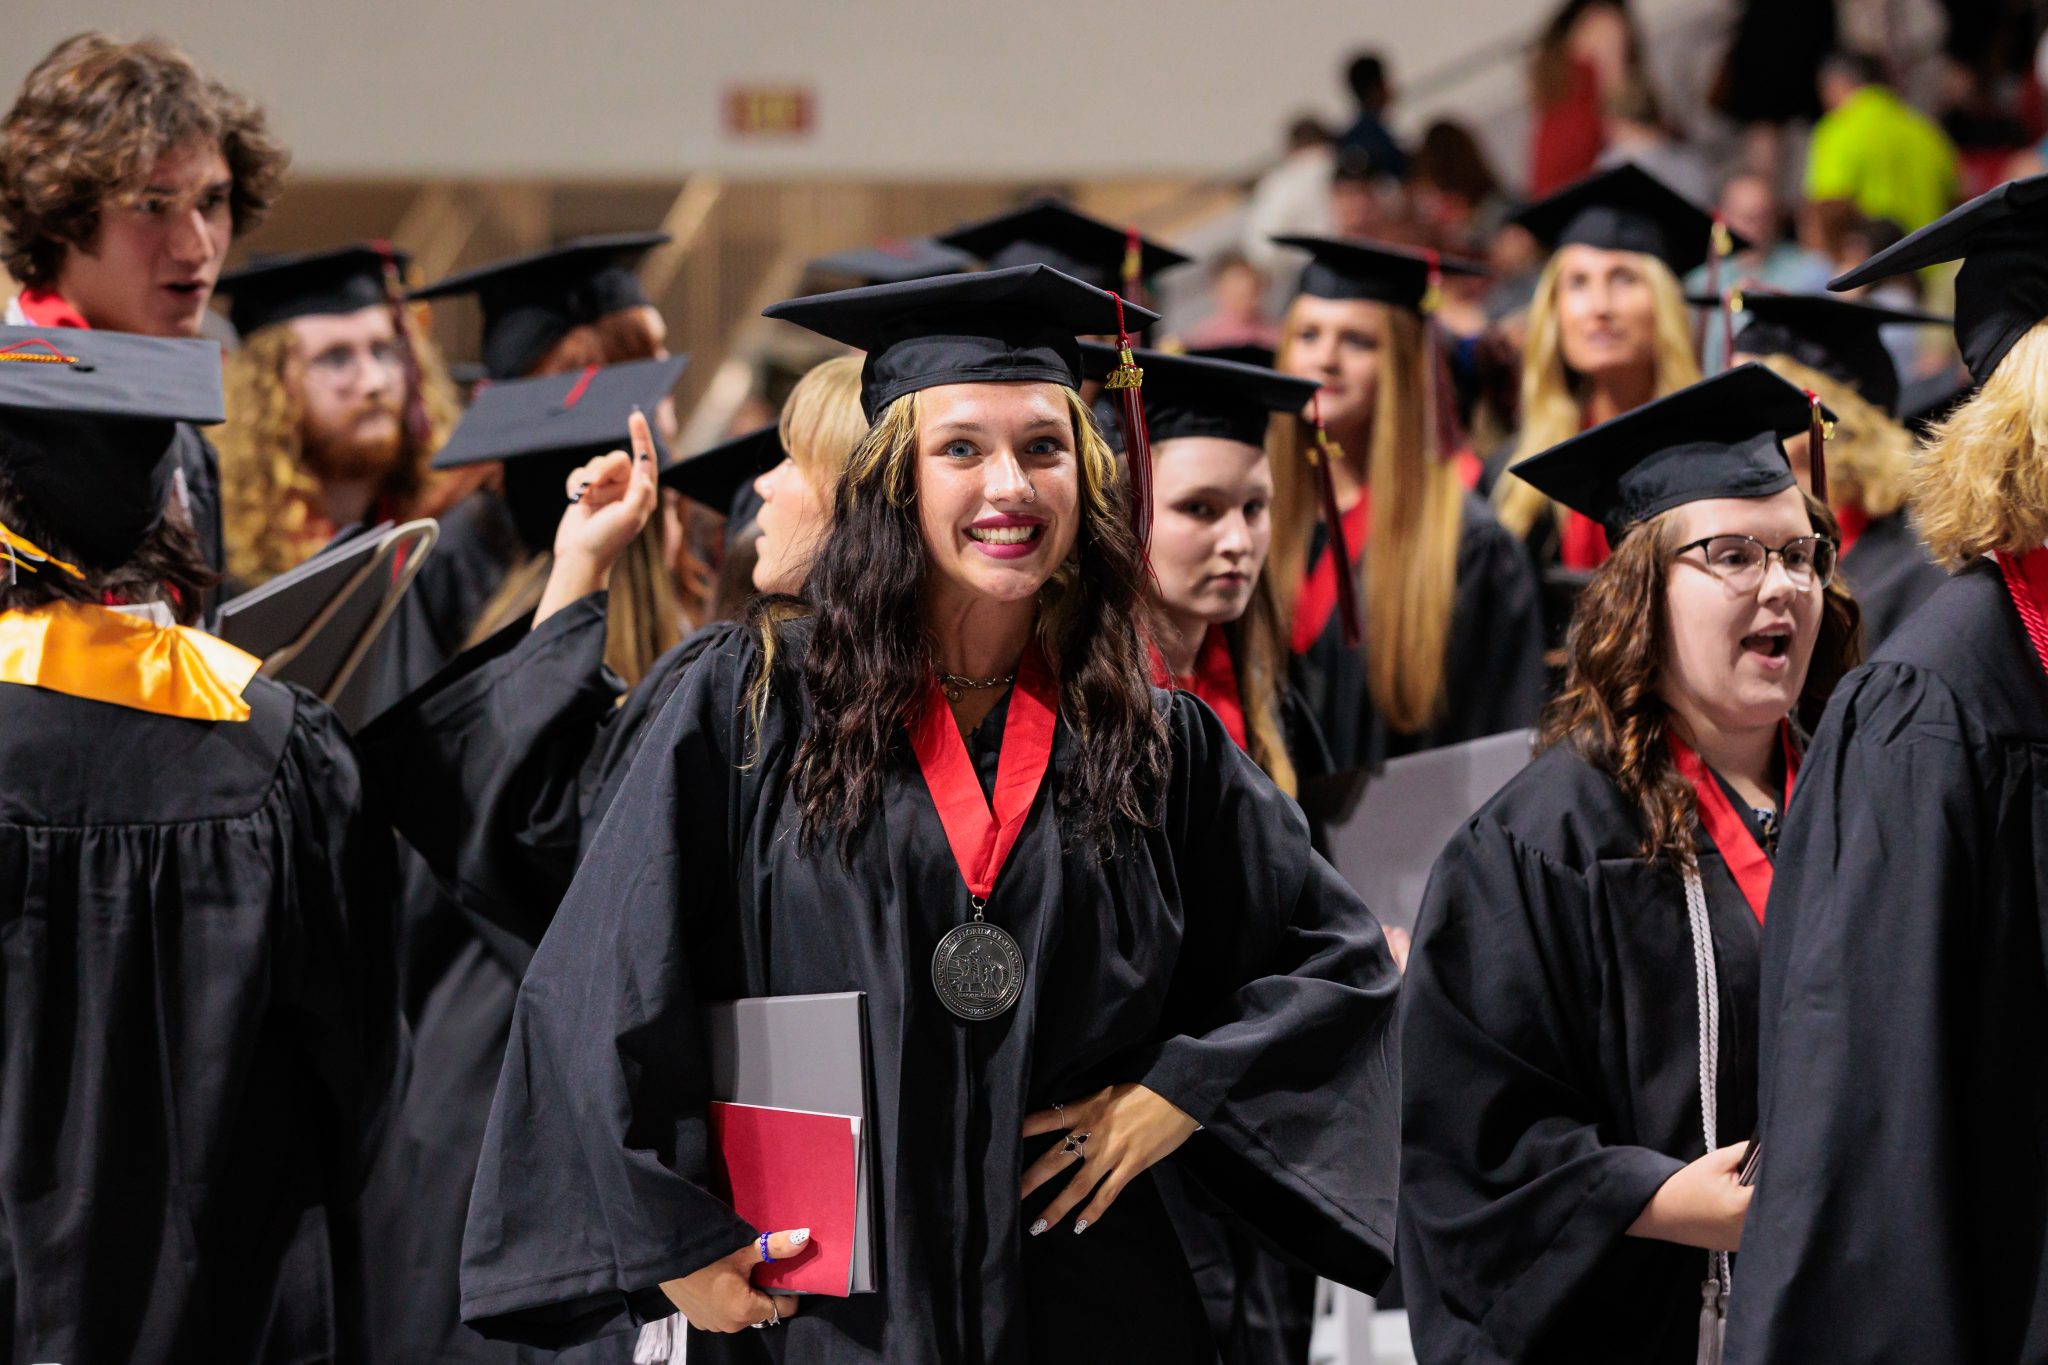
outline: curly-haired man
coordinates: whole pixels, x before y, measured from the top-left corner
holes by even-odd
[[[255,104],[205,75],[177,48],[156,38],[127,42],[90,31],[62,41],[30,72],[0,126],[0,264],[23,288],[6,309],[7,323],[95,328],[168,337],[197,336],[231,240],[256,227],[278,194],[288,158]],[[203,438],[187,427],[181,440],[172,494],[198,532],[213,570],[223,568],[217,461]]]

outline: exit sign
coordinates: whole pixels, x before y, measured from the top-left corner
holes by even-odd
[[[724,96],[724,120],[727,133],[739,136],[789,137],[806,135],[812,130],[815,113],[815,95],[810,87],[790,84],[768,85],[729,86]]]

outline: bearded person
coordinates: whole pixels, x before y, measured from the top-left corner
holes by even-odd
[[[429,473],[427,465],[459,417],[455,388],[437,351],[398,299],[398,282],[408,258],[379,245],[359,244],[321,252],[260,260],[222,278],[218,290],[230,300],[230,318],[245,340],[224,369],[228,420],[219,433],[228,570],[234,588],[246,590],[300,564],[348,528],[431,516],[441,521],[440,538],[392,624],[336,709],[358,724],[417,686],[458,652],[516,552],[516,537],[500,500],[472,479]]]

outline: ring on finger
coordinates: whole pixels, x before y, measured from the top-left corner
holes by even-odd
[[[1082,1161],[1086,1160],[1085,1145],[1090,1135],[1087,1131],[1079,1133],[1069,1133],[1062,1145],[1061,1150],[1062,1154],[1071,1155]]]
[[[778,1305],[772,1297],[770,1299],[771,1315],[769,1319],[751,1324],[751,1329],[760,1330],[780,1325],[781,1321]]]
[[[1054,1102],[1052,1106],[1058,1118],[1059,1126],[1062,1130],[1068,1130],[1071,1126],[1066,1119],[1063,1102]]]

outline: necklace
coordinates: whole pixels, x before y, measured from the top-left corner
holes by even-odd
[[[978,691],[1011,685],[1016,679],[1016,670],[1007,674],[985,679],[977,679],[938,671],[938,677],[940,684],[949,703],[958,703],[966,691]]]

